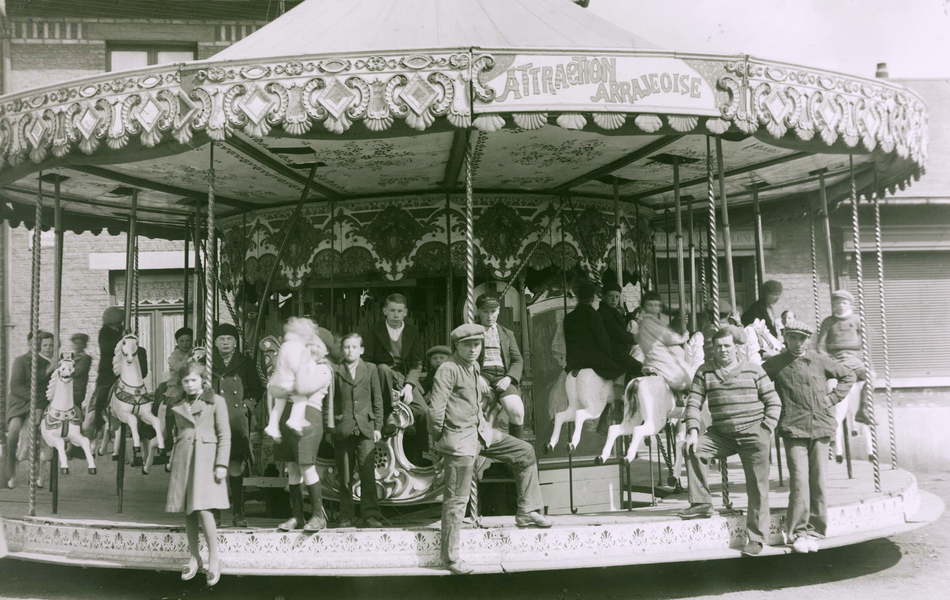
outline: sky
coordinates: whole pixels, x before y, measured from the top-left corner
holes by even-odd
[[[890,78],[950,78],[950,0],[591,0],[588,10],[664,48],[705,52],[746,53],[760,58],[776,60],[874,78],[877,62],[887,62]]]

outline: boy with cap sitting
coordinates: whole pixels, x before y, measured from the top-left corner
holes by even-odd
[[[488,385],[480,376],[478,359],[481,354],[485,331],[483,325],[465,324],[452,331],[451,338],[455,351],[438,369],[429,399],[428,420],[429,432],[443,458],[444,482],[441,534],[442,559],[454,574],[470,574],[474,569],[460,559],[459,550],[461,524],[470,495],[475,460],[479,455],[508,464],[516,478],[518,494],[516,526],[548,528],[552,523],[540,513],[543,505],[538,478],[537,463],[533,447],[528,443],[491,428],[481,411],[481,397]]]
[[[521,440],[523,434],[524,406],[518,384],[523,371],[523,359],[512,331],[498,323],[501,303],[497,297],[489,294],[482,294],[476,301],[476,309],[479,323],[485,328],[484,341],[479,361],[482,376],[490,385],[493,393],[508,415],[508,434]]]
[[[431,391],[436,373],[439,367],[452,353],[451,349],[447,346],[443,345],[438,345],[430,348],[426,353],[427,371],[426,377],[422,381],[423,394],[427,397]]]
[[[846,290],[838,290],[832,293],[832,315],[822,320],[816,346],[818,351],[827,354],[853,371],[859,383],[873,378],[873,374],[865,371],[862,353],[862,340],[863,334],[859,317],[853,311],[853,295]],[[864,410],[865,399],[862,394],[861,405],[854,418],[860,423],[870,424]]]
[[[813,332],[812,328],[802,321],[791,319],[784,329],[786,350],[763,363],[763,370],[769,375],[782,402],[782,412],[778,424],[778,433],[784,438],[788,462],[790,492],[787,516],[788,539],[793,542],[793,551],[801,553],[818,551],[816,537],[822,537],[826,534],[827,516],[825,497],[825,468],[831,436],[837,427],[833,407],[845,398],[856,378],[852,370],[828,356],[808,349],[806,345]],[[829,379],[837,379],[837,385],[831,392],[827,393]]]

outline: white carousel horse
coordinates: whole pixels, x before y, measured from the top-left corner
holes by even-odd
[[[117,346],[113,362],[114,373],[119,377],[110,394],[110,405],[113,413],[119,422],[129,425],[133,441],[133,456],[141,460],[141,441],[137,425],[140,420],[152,426],[155,430],[158,449],[163,450],[165,446],[161,423],[151,411],[153,397],[147,393],[137,354],[138,342],[136,335],[126,334]],[[118,453],[120,445],[121,427],[116,432],[113,455]]]
[[[752,343],[753,335],[759,348],[764,354],[766,358],[779,354],[783,349],[783,345],[781,341],[770,333],[764,320],[760,319],[756,319],[753,323],[745,328],[746,333],[750,344]],[[756,362],[761,362],[761,359]]]
[[[656,375],[649,375],[632,380],[627,386],[624,392],[624,416],[622,422],[609,427],[607,438],[602,454],[594,459],[596,464],[603,464],[608,459],[617,438],[622,435],[633,435],[626,455],[622,458],[627,463],[632,462],[642,441],[647,438],[657,434],[671,419],[681,419],[684,408],[677,409],[675,395],[664,378]],[[701,332],[696,332],[685,345],[685,362],[692,376],[702,363],[704,355],[703,351],[704,337]],[[677,434],[677,444],[685,440],[685,431]]]
[[[554,426],[551,439],[543,448],[544,453],[551,452],[558,442],[562,425],[573,421],[576,426],[572,438],[567,447],[568,453],[572,453],[579,445],[583,426],[586,421],[599,418],[610,401],[614,396],[614,381],[600,377],[593,369],[581,369],[575,373],[568,372],[565,377],[565,387],[568,403],[567,409],[554,415]]]
[[[41,432],[45,443],[58,452],[61,474],[69,474],[69,465],[65,447],[66,439],[75,446],[81,447],[86,457],[89,475],[97,472],[89,439],[82,435],[80,419],[73,401],[73,387],[74,361],[69,357],[63,357],[51,377],[47,391],[47,398],[50,403],[45,411],[41,425]]]
[[[846,418],[852,427],[851,436],[863,435],[866,445],[866,449],[870,460],[873,455],[873,449],[869,429],[866,425],[855,420],[855,415],[860,405],[862,393],[867,381],[856,381],[845,398],[835,405],[836,430],[834,444],[835,461],[840,465],[843,461],[845,436],[849,433],[844,430]],[[837,384],[837,380],[828,380],[828,392],[832,391]]]

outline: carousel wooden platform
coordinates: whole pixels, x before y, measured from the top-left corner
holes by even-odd
[[[746,498],[741,466],[735,458],[729,462],[730,492],[736,511],[697,521],[682,521],[675,514],[687,506],[685,493],[657,499],[657,506],[588,514],[553,515],[554,527],[548,530],[516,529],[513,517],[483,517],[479,526],[469,525],[462,533],[462,556],[481,573],[529,571],[734,558],[744,541]],[[182,517],[163,513],[168,475],[159,466],[148,477],[131,468],[127,472],[124,513],[116,514],[114,463],[103,459],[98,476],[89,476],[76,464],[71,475],[60,477],[59,514],[52,515],[49,487],[39,490],[37,517],[27,517],[28,493],[25,482],[15,489],[0,490],[0,519],[10,558],[93,567],[179,570],[188,558]],[[223,527],[218,531],[223,572],[232,575],[275,575],[280,574],[342,576],[447,575],[439,560],[439,515],[437,506],[387,513],[388,527],[379,529],[330,529],[313,534],[277,532],[278,520],[256,516],[253,502],[249,507],[250,528]],[[822,547],[840,546],[892,535],[933,522],[945,507],[938,497],[920,491],[911,472],[882,466],[882,493],[875,493],[871,465],[860,460],[854,463],[854,478],[849,480],[844,465],[829,464],[829,534]],[[778,472],[773,466],[771,481],[771,554],[788,553],[781,535],[789,487],[778,485]],[[649,481],[646,461],[637,461],[633,468],[635,482]],[[723,511],[718,473],[712,476],[716,508]],[[223,514],[223,524],[230,524],[230,514]]]

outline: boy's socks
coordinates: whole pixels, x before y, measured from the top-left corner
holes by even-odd
[[[508,433],[509,435],[518,439],[522,439],[523,435],[523,429],[524,429],[523,425],[517,425],[509,423],[508,428]]]
[[[294,485],[289,485],[289,495],[292,517],[297,520],[298,527],[302,526],[305,522],[303,508],[303,499],[301,486],[299,483]]]

